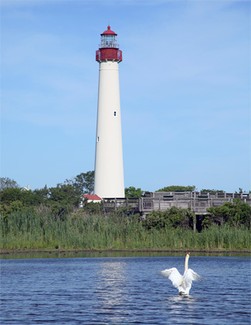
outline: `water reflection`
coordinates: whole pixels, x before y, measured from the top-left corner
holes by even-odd
[[[192,296],[186,297],[179,296],[177,291],[158,273],[163,269],[163,265],[178,264],[181,259],[180,257],[136,258],[102,258],[98,258],[1,260],[1,303],[0,324],[24,325],[37,324],[64,324],[71,325],[82,324],[125,325],[132,324],[151,325],[164,325],[169,324],[176,325],[193,324],[213,325],[218,324],[237,325],[245,325],[250,324],[250,290],[247,290],[247,280],[250,273],[250,257],[200,257],[192,259],[195,269],[203,276],[203,280],[197,283],[192,292]]]
[[[171,297],[170,297],[167,299],[169,303],[189,303],[187,304],[193,303],[197,300],[196,299],[190,295],[187,296],[183,295],[184,296],[180,295],[175,296]]]
[[[169,297],[167,300],[167,306],[170,317],[177,317],[178,314],[180,316],[182,313],[183,315],[184,320],[188,318],[190,319],[192,315],[196,313],[196,299],[189,295],[190,296],[184,296],[176,295],[178,296]]]
[[[124,302],[124,289],[126,285],[126,278],[125,271],[126,263],[119,261],[114,261],[110,262],[105,262],[100,265],[99,280],[97,284],[97,288],[96,292],[100,307],[100,312],[107,321],[114,323],[119,323],[123,318],[123,310],[122,306]]]

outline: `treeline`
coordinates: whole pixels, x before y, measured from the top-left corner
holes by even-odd
[[[23,189],[17,186],[14,181],[6,180],[1,184],[0,197],[0,215],[1,249],[8,249],[151,249],[187,249],[210,250],[232,250],[251,249],[250,229],[251,225],[251,207],[243,201],[235,200],[232,203],[228,202],[221,206],[208,209],[209,215],[202,219],[202,232],[194,232],[195,215],[191,210],[173,207],[165,211],[154,211],[145,218],[137,214],[133,215],[129,210],[122,208],[108,215],[103,213],[102,204],[92,203],[85,203],[83,207],[79,209],[82,193],[90,193],[93,189],[93,172],[87,172],[54,187],[35,190]],[[127,195],[140,195],[140,190],[132,187],[127,190]]]
[[[17,211],[33,207],[44,206],[48,209],[50,209],[52,215],[62,217],[70,213],[79,207],[84,193],[90,193],[93,191],[94,183],[94,171],[88,171],[88,172],[79,174],[72,179],[68,180],[61,184],[59,184],[55,187],[45,187],[41,189],[31,190],[27,188],[21,188],[15,181],[8,178],[0,178],[0,214],[5,216]]]

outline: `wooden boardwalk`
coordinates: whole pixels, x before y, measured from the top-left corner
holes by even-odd
[[[204,215],[209,214],[207,208],[220,206],[227,202],[234,202],[235,199],[239,199],[244,202],[245,202],[251,206],[251,194],[241,193],[236,193],[216,192],[215,194],[198,192],[154,192],[152,193],[148,193],[140,198],[124,199],[115,199],[103,200],[103,205],[105,213],[106,212],[123,207],[134,212],[137,212],[143,215],[147,215],[149,213],[153,211],[162,211],[175,207],[189,209],[197,215]]]

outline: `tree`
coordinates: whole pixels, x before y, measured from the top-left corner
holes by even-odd
[[[142,222],[143,226],[147,229],[151,229],[153,228],[157,229],[166,228],[179,228],[188,229],[193,227],[193,221],[194,215],[192,211],[188,209],[184,209],[175,207],[170,207],[172,208],[165,210],[167,211],[154,211],[147,216]]]
[[[218,207],[212,207],[207,210],[211,213],[211,216],[207,218],[204,222],[206,225],[214,224],[212,223],[222,225],[226,223],[230,225],[231,226],[237,227],[244,226],[250,228],[251,226],[251,206],[244,202],[239,199],[236,199],[232,202],[227,202],[222,205]]]
[[[29,190],[25,190],[21,188],[7,188],[5,189],[0,191],[0,211],[3,215],[7,215],[12,212],[15,211],[21,210],[36,205],[35,201],[35,197],[33,192]]]
[[[0,177],[0,190],[3,190],[9,188],[18,188],[19,186],[16,181],[11,179],[7,177]]]
[[[49,190],[46,185],[45,187],[41,189],[37,189],[33,191],[34,197],[34,204],[37,205],[42,204],[46,204],[47,200],[48,202],[49,194]]]
[[[21,198],[22,192],[20,188],[6,188],[0,191],[0,200],[1,204],[9,204],[14,201],[20,200]]]
[[[81,200],[78,189],[72,185],[68,184],[58,184],[57,187],[53,187],[49,189],[48,196],[47,204],[51,207],[54,213],[60,217],[72,211],[76,208],[78,208]]]
[[[77,175],[74,179],[70,180],[66,180],[66,182],[64,183],[74,186],[79,193],[79,195],[81,195],[85,193],[93,193],[94,189],[94,171],[88,171],[88,172]]]
[[[23,203],[22,204],[26,206],[33,205],[34,201],[33,192],[29,190],[24,190],[21,188],[7,188],[4,190],[0,191],[0,198],[1,204],[10,204],[15,201],[19,201]]]
[[[140,198],[142,195],[142,190],[140,188],[136,188],[132,186],[131,186],[127,188],[125,188],[125,197],[128,198]]]
[[[193,186],[186,186],[174,185],[170,185],[172,186],[167,186],[161,189],[157,190],[157,192],[182,192],[186,191],[190,192],[195,191],[195,187],[196,188],[193,184]]]
[[[224,191],[222,190],[208,189],[202,189],[201,192],[206,193],[213,194],[220,193],[224,193]]]

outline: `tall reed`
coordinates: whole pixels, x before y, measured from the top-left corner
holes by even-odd
[[[50,210],[44,207],[37,209],[28,209],[18,212],[14,212],[6,217],[0,216],[1,244],[1,249],[53,249],[57,248],[66,249],[166,249],[184,250],[186,249],[209,250],[234,250],[251,249],[251,237],[248,229],[240,228],[232,228],[225,226],[214,226],[204,230],[200,233],[195,233],[191,230],[168,228],[147,230],[137,217],[127,217],[114,214],[109,216],[86,216],[83,212],[78,211],[66,217],[62,218],[52,216]]]

